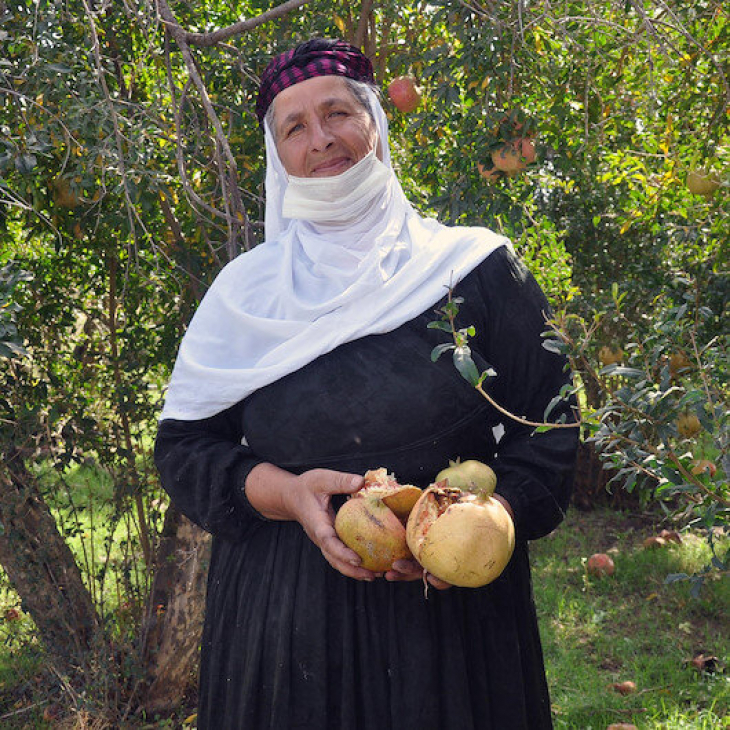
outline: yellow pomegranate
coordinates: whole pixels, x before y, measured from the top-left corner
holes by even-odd
[[[681,414],[676,420],[676,424],[679,435],[684,438],[692,438],[698,435],[702,428],[700,421],[697,415],[689,412],[686,412]]]
[[[390,476],[385,468],[367,471],[364,477],[365,483],[363,488],[349,498],[336,514],[335,529],[341,541],[357,553],[362,560],[361,567],[377,572],[388,571],[395,560],[413,558],[406,542],[405,523],[413,506],[421,495],[421,490],[415,486],[398,484],[394,477]]]
[[[478,587],[490,583],[500,575],[510,560],[514,549],[515,537],[512,519],[503,504],[487,494],[478,495],[450,486],[445,480],[434,484],[424,491],[412,510],[406,528],[407,544],[417,561],[434,576],[453,585],[464,587]]]
[[[604,367],[614,364],[620,364],[624,357],[624,353],[621,347],[617,347],[605,345],[599,350],[598,356],[601,363]]]
[[[493,470],[487,465],[472,458],[462,462],[458,459],[449,462],[449,466],[438,473],[435,480],[437,483],[447,479],[449,486],[489,496],[493,494],[496,487],[496,476]]]
[[[700,168],[690,171],[686,181],[687,187],[692,194],[697,195],[701,195],[707,198],[712,197],[720,186],[720,179],[717,174],[705,168]]]

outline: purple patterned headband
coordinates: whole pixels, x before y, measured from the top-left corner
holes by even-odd
[[[355,47],[343,41],[324,39],[315,39],[301,44],[295,48],[276,56],[268,65],[261,78],[256,108],[259,124],[263,125],[265,114],[276,95],[286,88],[312,77],[328,75],[336,75],[370,83],[374,82],[373,69],[370,60]]]

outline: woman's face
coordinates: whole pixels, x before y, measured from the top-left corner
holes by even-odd
[[[338,175],[350,168],[374,148],[376,137],[375,125],[367,111],[356,101],[343,78],[338,76],[321,76],[308,79],[283,90],[274,99],[274,134],[280,159],[288,174],[297,177],[320,177]]]

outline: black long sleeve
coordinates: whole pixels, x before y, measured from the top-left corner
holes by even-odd
[[[192,521],[207,531],[233,541],[242,540],[249,529],[260,523],[262,518],[247,501],[244,491],[245,480],[252,468],[262,461],[246,446],[241,444],[240,422],[235,417],[236,412],[229,409],[213,417],[196,421],[182,421],[167,419],[160,423],[155,446],[155,460],[163,486],[179,510]]]

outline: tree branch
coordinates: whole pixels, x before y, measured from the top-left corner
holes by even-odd
[[[373,6],[373,0],[363,0],[360,17],[358,23],[354,36],[353,45],[359,48],[362,48],[365,40],[368,24],[368,18]]]
[[[243,229],[243,248],[246,250],[250,248],[252,238],[249,224],[238,186],[238,174],[237,165],[221,123],[211,101],[187,40],[188,35],[177,22],[166,0],[157,0],[160,15],[170,34],[176,42],[184,60],[190,78],[197,89],[204,109],[215,131],[216,142],[222,153],[227,170],[221,170],[220,175],[222,189],[225,201],[227,223],[229,232],[228,249],[230,258],[234,257],[236,250],[236,242]]]
[[[253,18],[243,20],[224,28],[208,33],[202,33],[184,32],[184,42],[200,47],[211,47],[234,36],[239,35],[269,21],[280,17],[308,3],[310,0],[289,0],[282,4]],[[163,22],[179,27],[174,19],[170,20],[163,15]]]

